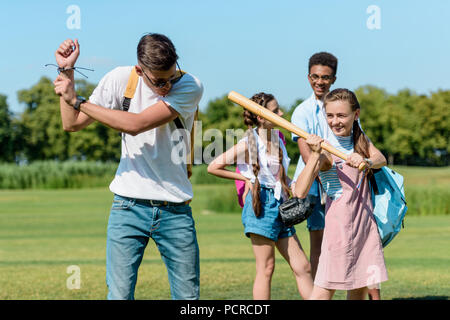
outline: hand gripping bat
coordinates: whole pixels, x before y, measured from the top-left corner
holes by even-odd
[[[271,122],[276,125],[285,129],[293,133],[306,140],[309,136],[309,133],[306,132],[293,124],[287,120],[277,115],[266,108],[263,107],[253,101],[234,91],[230,91],[228,95],[228,99],[243,107],[254,114],[263,118]],[[322,149],[323,149],[340,158],[346,161],[348,156],[344,153],[338,150],[332,146],[322,141],[321,145]],[[362,171],[366,166],[365,161],[359,165],[359,170]]]

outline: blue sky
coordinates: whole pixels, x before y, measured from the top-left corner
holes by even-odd
[[[289,106],[298,98],[306,98],[312,93],[306,78],[308,58],[317,51],[329,51],[340,59],[335,87],[345,87],[351,89],[368,84],[376,85],[392,93],[404,88],[409,88],[423,95],[441,89],[450,89],[450,0],[322,0],[312,1],[286,0],[270,1],[266,0],[114,1],[18,1],[3,4],[0,13],[0,93],[7,95],[11,111],[20,112],[25,108],[17,102],[17,90],[31,88],[43,76],[56,78],[56,70],[42,67],[47,63],[54,63],[54,53],[60,42],[67,38],[79,38],[81,53],[77,66],[96,69],[88,74],[90,82],[97,83],[105,73],[117,66],[136,64],[136,45],[143,34],[149,32],[163,33],[171,38],[177,49],[182,69],[194,74],[203,82],[205,90],[200,106],[202,110],[210,100],[234,90],[248,96],[260,91],[273,92],[282,106]],[[72,14],[65,12],[71,4],[80,8],[80,29],[69,29],[66,23]],[[372,15],[366,8],[375,4],[380,10],[380,29],[370,30],[365,23]]]

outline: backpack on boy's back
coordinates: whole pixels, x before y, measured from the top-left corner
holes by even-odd
[[[383,247],[386,247],[400,231],[403,226],[403,222],[407,209],[403,181],[404,181],[403,176],[388,167],[385,166],[379,169],[372,169],[373,174],[369,180],[372,193],[372,199],[374,206],[373,214],[377,223],[378,229]]]

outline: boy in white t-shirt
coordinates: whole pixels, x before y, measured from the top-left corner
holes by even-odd
[[[175,122],[178,117],[183,127],[190,132],[194,121],[194,115],[203,92],[202,83],[192,75],[178,71],[177,55],[174,45],[166,36],[158,34],[147,34],[141,38],[137,48],[137,66],[118,67],[106,74],[93,92],[88,101],[75,93],[73,68],[80,52],[79,41],[65,40],[55,52],[60,74],[55,81],[55,92],[61,96],[60,103],[61,115],[64,131],[79,131],[96,120],[123,133],[121,159],[114,179],[110,185],[110,190],[115,194],[108,223],[107,240],[106,279],[109,291],[107,299],[133,299],[138,270],[149,238],[154,240],[167,267],[172,299],[199,299],[199,252],[194,221],[189,203],[193,196],[192,186],[187,175],[186,161],[180,161],[179,149],[180,135],[175,134],[177,129]],[[134,68],[139,77],[134,95],[127,111],[123,111],[124,96],[130,74]]]

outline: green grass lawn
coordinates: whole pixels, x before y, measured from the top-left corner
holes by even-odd
[[[73,190],[54,190],[0,191],[0,299],[105,299],[107,292],[105,281],[105,254],[107,222],[112,195],[107,188]],[[192,203],[199,241],[201,265],[201,299],[252,299],[252,285],[255,272],[253,255],[249,239],[244,236],[239,211],[230,205],[228,214],[220,213],[207,203],[214,201],[214,194],[220,194],[235,202],[232,184],[218,185],[198,185],[194,187],[195,199]],[[447,299],[450,295],[450,217],[445,215],[437,216],[406,216],[405,228],[384,251],[390,280],[381,286],[383,299]],[[170,299],[166,270],[154,244],[150,242],[140,269],[136,291],[136,299]],[[286,262],[277,253],[277,262],[272,284],[272,299],[300,299],[292,274]],[[77,265],[81,271],[81,289],[67,289],[66,282],[70,275],[66,269],[71,265]],[[304,223],[297,227],[298,235],[307,254],[309,250],[308,232]],[[345,299],[345,293],[338,292],[334,299]]]

